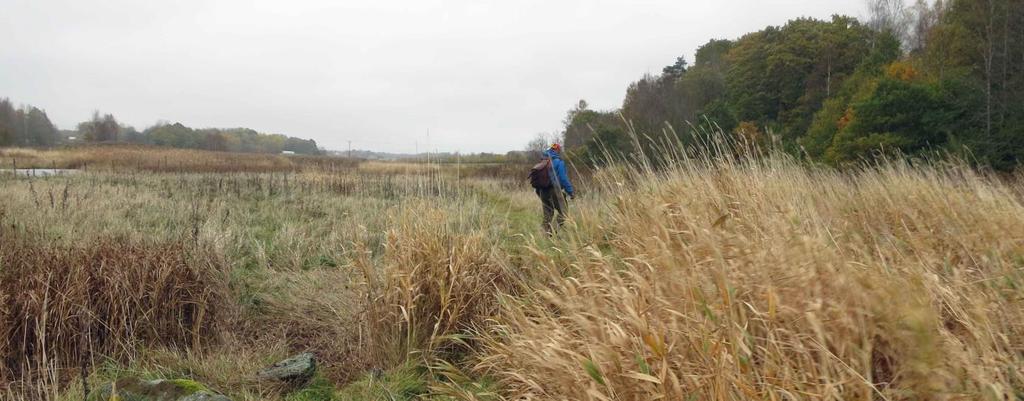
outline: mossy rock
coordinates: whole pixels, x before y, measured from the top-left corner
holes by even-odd
[[[108,382],[102,385],[90,394],[87,401],[232,401],[223,395],[216,394],[200,383],[190,380],[183,379],[163,380],[144,380],[132,377],[118,379],[116,382]]]
[[[257,377],[263,380],[276,380],[299,384],[307,382],[314,374],[316,370],[316,360],[314,354],[306,352],[289,358],[276,363],[269,367],[258,372]]]

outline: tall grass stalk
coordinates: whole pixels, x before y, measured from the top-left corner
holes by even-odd
[[[533,282],[525,295],[503,297],[499,314],[479,334],[476,373],[497,378],[506,390],[506,399],[634,400],[732,400],[1019,399],[1024,382],[1024,208],[1011,185],[955,162],[922,166],[893,160],[850,173],[807,167],[781,153],[741,147],[729,139],[717,138],[707,146],[681,151],[658,167],[639,159],[632,168],[606,168],[594,176],[602,196],[577,215],[572,234],[561,236],[555,252],[538,252],[534,267],[547,277]]]

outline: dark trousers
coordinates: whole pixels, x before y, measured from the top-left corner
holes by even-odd
[[[565,219],[565,212],[566,206],[564,197],[559,188],[554,187],[546,189],[536,189],[537,194],[541,200],[543,208],[543,228],[549,235],[562,226]],[[557,210],[557,217],[553,216]]]

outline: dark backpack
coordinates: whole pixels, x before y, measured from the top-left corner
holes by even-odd
[[[532,187],[536,189],[548,189],[552,187],[550,172],[551,166],[551,159],[545,159],[533,166],[530,171],[529,176],[529,180]]]

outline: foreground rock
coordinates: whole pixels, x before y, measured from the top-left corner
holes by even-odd
[[[87,401],[108,401],[112,400],[127,401],[231,401],[229,398],[211,391],[201,384],[194,381],[181,379],[171,380],[145,380],[130,377],[119,379],[114,383],[108,382],[100,386],[90,394]],[[113,397],[115,389],[117,397]]]
[[[294,383],[297,382],[304,382],[310,379],[315,372],[316,366],[315,356],[311,353],[307,352],[288,358],[258,372],[257,377],[262,380],[276,380]]]

